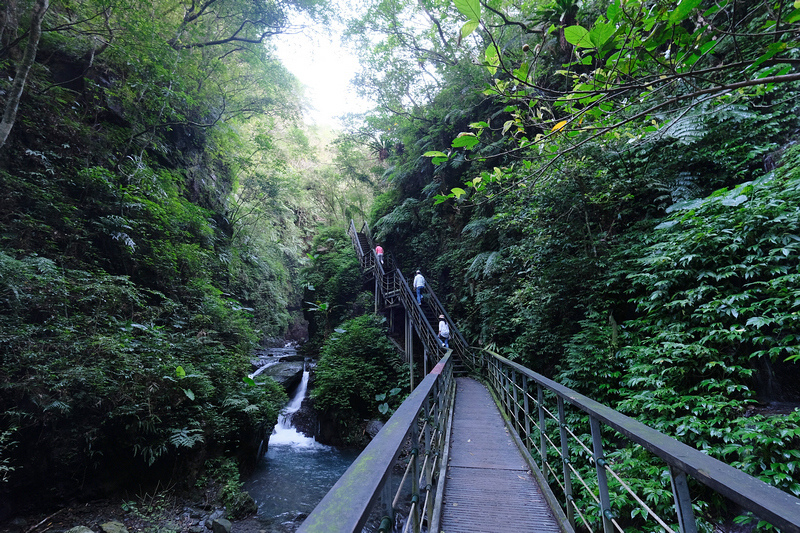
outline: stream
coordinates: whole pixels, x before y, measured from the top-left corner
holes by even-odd
[[[321,444],[297,431],[291,424],[291,415],[297,411],[306,395],[309,373],[306,369],[301,382],[291,400],[282,413],[269,440],[268,450],[245,485],[245,489],[253,498],[258,506],[258,519],[265,533],[279,533],[294,532],[359,454],[358,450],[341,449]]]

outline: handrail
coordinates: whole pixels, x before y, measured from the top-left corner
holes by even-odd
[[[406,472],[411,478],[410,506],[405,530],[421,531],[423,523],[433,523],[439,511],[433,503],[439,484],[444,482],[444,476],[440,475],[441,463],[448,445],[445,435],[455,390],[455,382],[452,376],[452,360],[448,353],[410,394],[384,426],[300,526],[297,533],[340,532],[359,532],[371,518],[382,525],[377,531],[391,531],[393,517],[404,491],[406,475],[397,484],[397,491],[392,498],[388,489],[394,490],[393,470],[400,454],[411,438],[411,451]],[[382,509],[374,509],[380,501]]]
[[[454,327],[454,323],[450,316],[432,289],[426,283],[425,290],[425,294],[429,297],[429,301],[433,302],[433,306],[436,316],[444,315],[446,320],[449,325],[452,334],[450,339],[452,344],[451,348],[459,355],[463,354],[469,349],[469,345],[461,334],[458,328]]]
[[[433,353],[438,353],[444,350],[438,338],[438,333],[428,321],[422,309],[401,271],[399,269],[394,273],[400,279],[400,284],[401,300],[406,310],[411,316],[414,323],[417,328],[417,332],[420,338],[423,342],[427,350]]]
[[[536,461],[543,472],[556,480],[567,501],[564,506],[570,521],[574,521],[575,499],[572,493],[572,480],[579,477],[569,455],[568,434],[578,439],[566,423],[564,403],[568,403],[588,415],[593,441],[590,445],[579,442],[585,455],[591,455],[596,467],[599,495],[591,495],[601,507],[604,531],[623,530],[616,522],[606,482],[606,472],[615,477],[625,486],[604,456],[601,423],[624,435],[629,441],[641,446],[662,460],[669,468],[678,525],[683,532],[697,532],[686,475],[692,478],[786,532],[800,533],[800,500],[768,484],[664,434],[495,353],[484,349],[476,349],[475,362],[486,370],[491,386],[514,429],[531,448],[539,452]],[[549,409],[543,404],[546,390],[556,395],[557,409]],[[666,530],[671,531],[648,507],[644,510]],[[548,441],[554,457],[561,458],[556,466],[548,460]],[[554,435],[548,434],[548,427],[553,428]],[[634,493],[633,498],[644,504]],[[553,421],[548,425],[547,416]]]

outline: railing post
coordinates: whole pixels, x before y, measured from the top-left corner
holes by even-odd
[[[524,422],[525,438],[526,448],[530,449],[532,447],[532,443],[530,427],[530,411],[528,387],[529,385],[527,376],[523,374],[523,384],[522,388],[523,396],[523,410]]]
[[[520,408],[518,400],[517,375],[516,370],[512,369],[511,378],[512,393],[513,409],[513,413],[509,412],[510,419],[512,419],[514,423],[516,431],[519,432],[521,428],[519,421],[519,414]]]
[[[546,420],[543,402],[544,391],[541,385],[537,383],[537,397],[539,421],[540,447],[541,465],[542,465],[541,469],[543,474],[547,477],[547,458],[546,433],[545,427],[546,425]]]
[[[604,533],[610,533],[614,530],[612,522],[613,514],[611,509],[610,498],[608,489],[607,476],[605,469],[605,459],[603,453],[603,448],[600,422],[594,416],[590,416],[590,424],[593,443],[593,449],[594,457],[598,479],[598,487],[601,506],[601,515],[603,522]]]
[[[697,533],[697,528],[692,506],[686,475],[684,472],[670,465],[669,468],[673,493],[679,526],[681,533]]]
[[[573,494],[571,478],[571,473],[569,465],[570,460],[567,429],[566,428],[566,422],[564,401],[562,397],[558,395],[558,410],[561,448],[564,483],[564,488],[566,503],[565,507],[570,525],[575,529],[575,520],[573,503]]]
[[[426,425],[425,443],[426,449],[425,453],[426,459],[425,463],[426,467],[425,472],[425,498],[426,506],[424,512],[429,524],[432,517],[433,505],[433,495],[432,491],[433,483],[433,477],[435,470],[434,458],[435,454],[434,443],[434,436],[436,432],[434,424],[438,425],[438,407],[442,386],[438,381],[434,388],[435,396],[432,403],[428,398],[425,403],[425,408],[426,412],[429,417],[429,421]]]
[[[385,523],[390,524],[394,524],[393,493],[392,478],[393,474],[389,471],[386,481],[381,490],[381,501],[383,505],[383,517],[381,521],[381,527]],[[389,527],[386,531],[391,532],[393,528]],[[379,532],[383,532],[383,529],[379,527]]]
[[[379,292],[380,290],[378,277],[376,272],[376,274],[374,277],[374,311],[377,315],[379,308]]]
[[[511,381],[513,373],[513,369],[510,372],[508,368],[504,368],[503,372],[504,386],[504,393],[503,402],[506,413],[511,414],[511,392],[513,387]]]
[[[409,376],[410,390],[414,390],[415,385],[414,384],[413,359],[413,329],[410,314],[406,310],[405,331],[405,341],[406,355],[408,359],[409,367]]]
[[[420,522],[419,517],[420,505],[419,498],[420,500],[419,473],[419,429],[418,420],[412,424],[411,433],[411,443],[412,447],[411,454],[411,459],[412,463],[411,474],[412,486],[411,490],[412,502],[412,511],[408,519],[412,521],[412,530],[415,533],[421,533],[419,528]]]

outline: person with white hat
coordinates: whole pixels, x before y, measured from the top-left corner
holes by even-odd
[[[439,315],[439,331],[438,335],[442,342],[442,347],[449,348],[449,340],[450,332],[448,323],[445,319],[444,315]]]

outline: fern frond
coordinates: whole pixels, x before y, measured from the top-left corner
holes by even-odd
[[[171,444],[178,448],[183,447],[188,448],[192,448],[195,444],[204,442],[204,438],[201,430],[197,429],[181,428],[173,431],[169,438]]]
[[[472,220],[464,226],[461,232],[463,234],[472,234],[473,236],[477,236],[482,234],[491,228],[492,218],[488,218],[483,218]]]

